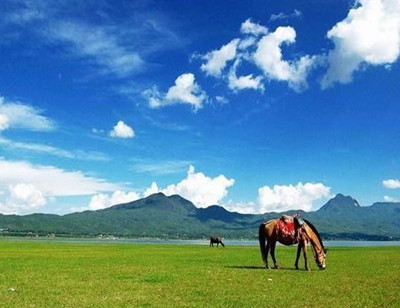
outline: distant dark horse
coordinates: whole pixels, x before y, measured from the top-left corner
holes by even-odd
[[[224,243],[222,241],[221,237],[213,236],[211,237],[210,238],[210,247],[213,247],[213,244],[217,244],[217,248],[220,243],[223,247],[225,247]]]

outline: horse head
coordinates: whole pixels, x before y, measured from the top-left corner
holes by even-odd
[[[326,250],[322,248],[320,252],[316,254],[315,259],[316,262],[320,270],[324,270],[326,267]]]

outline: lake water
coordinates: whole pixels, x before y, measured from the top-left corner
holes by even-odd
[[[83,238],[23,238],[15,237],[9,238],[5,237],[0,240],[13,241],[45,241],[49,242],[53,241],[60,242],[83,243],[104,243],[149,244],[171,244],[204,245],[209,245],[209,240],[177,240],[171,239],[167,240],[163,239],[117,239]],[[324,241],[324,246],[327,247],[349,246],[356,247],[389,246],[400,246],[400,241]],[[252,240],[224,240],[224,243],[228,246],[259,246],[258,241]]]

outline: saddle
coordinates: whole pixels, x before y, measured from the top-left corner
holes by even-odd
[[[277,230],[276,228],[277,235],[281,242],[289,244],[295,244],[299,242],[299,230],[303,227],[304,223],[303,219],[301,218],[299,214],[297,214],[293,216],[283,215],[277,220]]]

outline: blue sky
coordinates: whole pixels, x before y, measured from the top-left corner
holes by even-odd
[[[315,210],[336,193],[351,195],[364,206],[379,201],[400,201],[400,124],[399,54],[400,46],[400,4],[395,0],[329,1],[97,1],[5,1],[0,3],[0,212],[24,214],[35,212],[64,213],[87,209],[98,209],[133,200],[161,191],[168,195],[178,193],[202,207],[217,203],[230,210],[250,213],[294,209]]]

